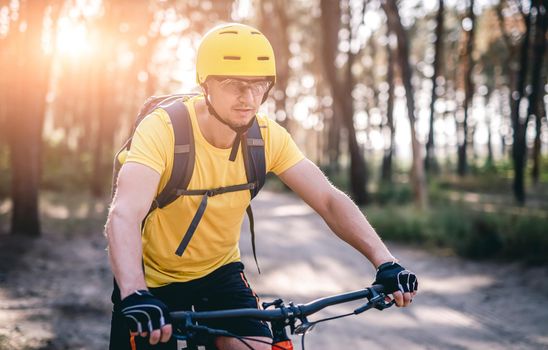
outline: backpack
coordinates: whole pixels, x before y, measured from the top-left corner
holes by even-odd
[[[165,186],[153,201],[150,209],[143,221],[144,222],[150,213],[158,208],[162,208],[176,200],[181,195],[202,195],[202,200],[186,232],[175,253],[179,256],[183,254],[191,239],[206,209],[208,198],[225,193],[246,190],[250,191],[251,199],[255,197],[263,186],[266,178],[264,143],[256,117],[254,117],[251,127],[241,135],[240,143],[242,148],[247,183],[210,189],[188,190],[187,188],[193,173],[195,158],[195,147],[191,122],[188,110],[184,102],[198,94],[172,94],[174,95],[152,96],[146,100],[136,118],[131,135],[115,156],[113,170],[112,197],[115,193],[118,174],[125,160],[125,156],[130,149],[133,135],[140,122],[155,109],[162,108],[167,112],[172,124],[175,138],[173,167],[169,178]],[[256,253],[253,212],[250,204],[246,210],[249,220],[252,248],[255,261],[260,274]],[[234,160],[232,156],[230,160]]]

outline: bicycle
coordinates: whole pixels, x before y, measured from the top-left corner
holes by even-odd
[[[199,312],[189,311],[176,311],[170,313],[174,328],[173,336],[177,339],[178,349],[191,350],[202,350],[211,344],[210,340],[216,336],[234,337],[253,350],[250,342],[263,342],[263,341],[239,336],[223,330],[214,329],[198,324],[199,321],[210,319],[248,317],[270,322],[273,335],[272,346],[272,350],[293,350],[293,343],[288,337],[286,329],[288,326],[291,334],[301,335],[301,349],[305,350],[305,335],[318,323],[362,313],[373,308],[383,310],[393,305],[395,300],[387,301],[386,296],[383,292],[383,287],[378,284],[365,289],[321,298],[308,303],[295,305],[291,301],[287,307],[280,298],[272,302],[264,302],[262,310],[249,308]],[[367,299],[367,303],[350,313],[330,317],[310,322],[307,317],[327,307],[360,299]]]

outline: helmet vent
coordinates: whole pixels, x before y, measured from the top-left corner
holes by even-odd
[[[224,56],[223,59],[228,60],[239,60],[242,58],[239,56]]]
[[[261,35],[261,33],[256,31],[252,31],[251,34],[256,34]]]
[[[218,33],[220,34],[238,34],[238,32],[236,31],[224,31],[222,32]]]
[[[260,56],[256,58],[258,59],[256,60],[262,61],[266,61],[270,59],[268,56]]]

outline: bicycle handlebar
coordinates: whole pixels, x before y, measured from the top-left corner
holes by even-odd
[[[321,298],[300,306],[304,316],[308,316],[321,310],[326,307],[356,300],[373,297],[371,290],[372,288],[377,294],[382,294],[384,290],[383,286],[379,285],[372,285],[374,286],[365,289],[336,295],[328,297]]]
[[[185,321],[189,319],[196,321],[211,319],[245,317],[258,319],[268,321],[285,320],[285,319],[305,317],[315,313],[329,306],[366,298],[371,300],[376,297],[375,304],[380,301],[384,302],[383,287],[380,285],[374,285],[369,288],[322,298],[303,304],[285,306],[270,310],[263,310],[251,308],[234,309],[215,311],[202,311],[198,312],[188,311],[176,311],[169,314],[174,321]]]

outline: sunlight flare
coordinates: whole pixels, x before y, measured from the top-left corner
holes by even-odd
[[[83,56],[91,53],[92,49],[88,31],[85,25],[74,21],[68,18],[60,18],[59,23],[56,47],[58,52],[63,55],[78,56]]]

